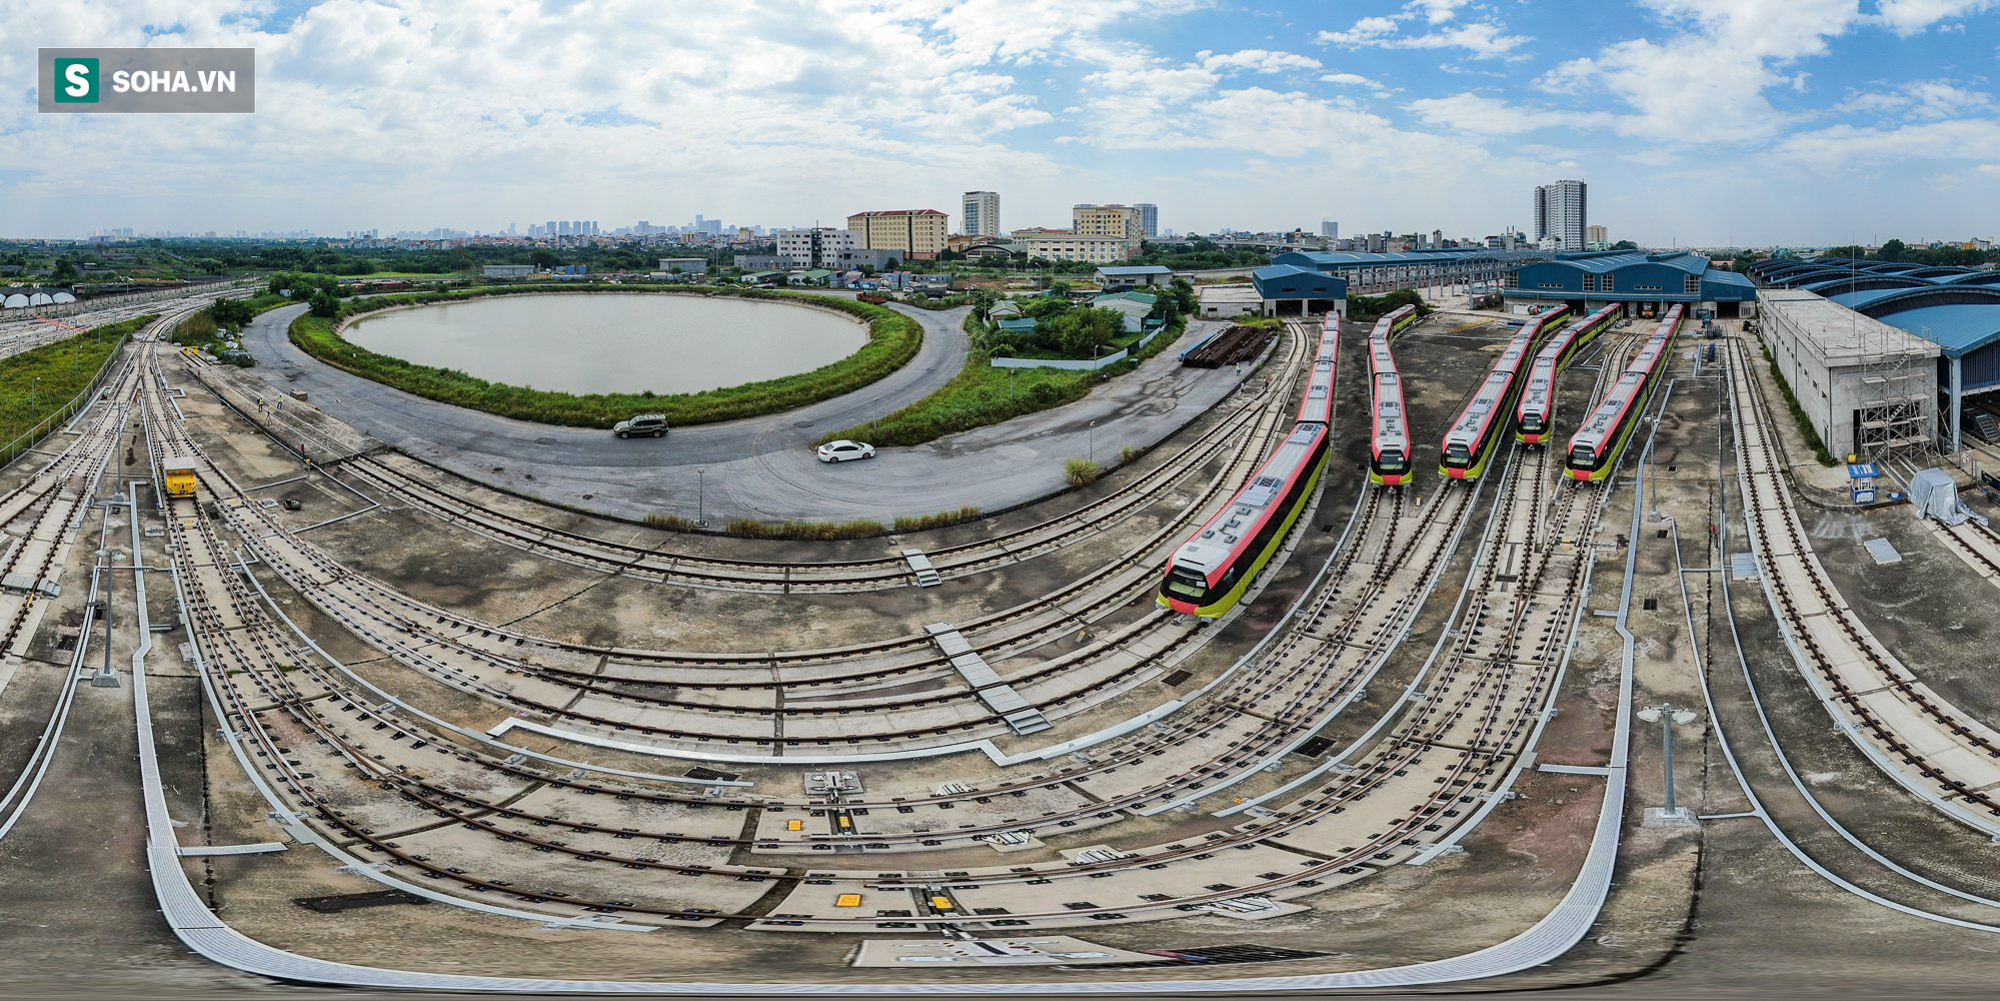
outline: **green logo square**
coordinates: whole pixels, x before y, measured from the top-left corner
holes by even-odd
[[[54,93],[53,100],[57,103],[98,103],[100,97],[99,62],[98,58],[58,58],[53,61]]]

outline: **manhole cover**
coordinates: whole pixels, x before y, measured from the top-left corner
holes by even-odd
[[[812,427],[817,422],[813,421],[808,420],[804,421],[795,421],[793,427],[803,429]]]
[[[535,443],[541,445],[552,445],[557,443],[555,438],[543,436],[535,439]]]

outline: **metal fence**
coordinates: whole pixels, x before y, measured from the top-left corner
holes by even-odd
[[[123,349],[130,339],[131,332],[121,335],[91,382],[63,406],[5,445],[0,447],[0,468],[4,468],[73,417],[102,388],[121,357]]]

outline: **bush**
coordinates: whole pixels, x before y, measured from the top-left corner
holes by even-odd
[[[906,364],[922,345],[922,328],[915,320],[885,308],[833,297],[781,291],[727,290],[698,286],[657,287],[602,285],[558,286],[489,286],[462,291],[374,297],[347,304],[341,315],[351,317],[395,306],[524,293],[581,293],[704,294],[796,302],[849,314],[869,323],[869,341],[854,354],[810,372],[697,393],[662,396],[652,393],[572,394],[490,382],[459,371],[418,364],[369,351],[339,336],[334,319],[311,315],[300,316],[290,327],[291,341],[320,360],[347,371],[430,399],[521,420],[569,426],[604,427],[637,413],[660,412],[674,424],[697,424],[779,412],[847,393],[878,380]]]
[[[651,526],[673,531],[691,532],[700,529],[700,523],[688,518],[676,515],[647,514],[644,519],[645,523]]]
[[[1066,461],[1064,467],[1065,478],[1074,486],[1080,487],[1089,486],[1097,480],[1102,471],[1096,463],[1088,459],[1077,457]]]
[[[947,511],[921,516],[897,516],[894,520],[893,528],[899,532],[917,531],[943,527],[978,518],[981,513],[977,507],[965,506],[955,511]]]
[[[1828,451],[1789,386],[1776,363],[1770,356],[1769,348],[1765,346],[1764,353],[1767,359],[1770,372],[1808,448],[1812,451],[1817,462],[1826,468],[1836,465],[1836,459]]]
[[[1119,465],[1128,465],[1143,454],[1143,450],[1135,446],[1125,446],[1120,450],[1119,457]]]
[[[754,538],[820,541],[860,537],[884,534],[887,530],[882,523],[870,520],[854,520],[842,522],[814,522],[789,520],[781,523],[772,523],[751,519],[733,519],[727,522],[725,530],[728,534]]]
[[[877,419],[823,436],[821,442],[847,438],[883,445],[906,446],[920,444],[953,433],[1002,422],[1013,417],[1044,410],[1085,397],[1096,374],[1047,368],[1002,369],[993,367],[984,351],[972,351],[962,371],[943,387],[911,405]]]

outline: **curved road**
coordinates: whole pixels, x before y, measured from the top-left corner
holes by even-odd
[[[1061,466],[1068,457],[1092,455],[1104,463],[1128,445],[1151,446],[1224,397],[1238,382],[1232,370],[1183,370],[1168,351],[1074,404],[908,449],[883,449],[877,459],[831,466],[814,461],[810,447],[819,435],[893,411],[930,394],[959,372],[969,351],[962,308],[938,312],[895,307],[924,325],[925,342],[917,356],[896,373],[852,393],[784,413],[677,429],[664,439],[617,440],[604,430],[558,427],[508,419],[420,398],[321,363],[290,343],[285,330],[305,306],[286,306],[260,315],[245,332],[245,346],[260,363],[250,371],[281,390],[304,389],[314,405],[407,453],[465,476],[546,500],[632,517],[658,513],[703,518],[713,524],[732,518],[832,520],[920,515],[972,506],[989,512],[1028,502],[1066,487]],[[1208,321],[1195,321],[1184,344],[1208,333]]]

